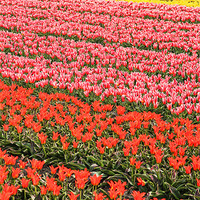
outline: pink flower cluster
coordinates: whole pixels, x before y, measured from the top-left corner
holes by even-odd
[[[159,105],[158,99],[162,100],[162,103],[166,104],[168,109],[175,113],[179,114],[185,110],[190,114],[194,111],[198,113],[200,112],[200,107],[199,102],[200,94],[199,87],[200,83],[196,82],[195,75],[192,75],[192,79],[188,78],[184,83],[179,83],[175,78],[172,82],[170,75],[164,78],[160,75],[153,75],[149,77],[147,74],[139,72],[131,72],[131,73],[120,71],[114,68],[107,69],[100,66],[97,68],[90,68],[86,66],[79,70],[77,67],[71,67],[79,64],[74,62],[68,65],[68,68],[64,67],[62,63],[55,62],[50,64],[51,68],[47,67],[48,60],[43,59],[39,57],[35,60],[27,58],[14,56],[10,54],[0,53],[1,63],[1,67],[0,71],[3,77],[10,77],[14,80],[24,79],[26,82],[35,83],[36,87],[43,87],[48,84],[49,84],[55,87],[66,88],[71,92],[75,89],[80,89],[84,90],[84,94],[87,96],[93,91],[98,97],[100,94],[103,101],[106,97],[113,96],[116,98],[119,94],[124,101],[126,97],[131,102],[142,102],[148,107],[152,102],[155,108]],[[71,81],[72,77],[75,77],[73,82]],[[25,65],[25,68],[20,66]],[[178,103],[178,105],[174,104]]]
[[[42,2],[17,1],[2,1],[0,5],[0,9],[3,13],[0,17],[0,26],[12,30],[17,29],[18,33],[4,31],[0,31],[0,72],[3,77],[10,77],[13,81],[22,79],[27,83],[33,83],[38,87],[43,87],[49,84],[56,88],[66,88],[71,93],[75,90],[82,89],[86,97],[92,92],[103,100],[111,95],[116,102],[117,96],[121,96],[122,102],[126,99],[130,102],[140,102],[148,107],[152,103],[156,109],[161,101],[171,112],[178,115],[186,110],[189,114],[200,112],[200,92],[199,88],[200,84],[200,59],[197,51],[200,50],[198,34],[199,30],[198,24],[181,23],[180,20],[185,21],[182,17],[177,20],[177,12],[190,21],[199,20],[199,8],[187,8],[179,6],[174,7],[165,5],[143,4],[145,3],[136,4],[121,2],[96,2],[96,4],[86,1],[81,2],[77,1],[73,2],[73,7],[71,1],[57,2],[52,2],[48,1]],[[184,52],[191,51],[192,57],[185,53],[176,54],[167,52],[172,48],[170,47],[183,48]],[[92,43],[86,40],[95,38],[100,37],[104,39],[105,46],[97,43]],[[73,40],[65,39],[59,34],[66,35],[69,37],[76,36],[81,40],[76,42]],[[140,50],[138,49],[142,44],[147,48],[153,44],[153,49],[149,50]],[[120,45],[124,42],[132,43],[133,47],[124,48]],[[176,13],[173,14],[169,9],[176,8]],[[157,18],[152,20],[144,18],[146,16]],[[41,37],[36,34],[41,33],[46,34],[46,36]],[[58,37],[47,35],[52,34],[59,36]],[[163,19],[167,20],[172,19],[172,21],[163,21]],[[34,55],[36,59],[30,59]],[[111,10],[104,8],[108,8],[108,3]],[[157,53],[154,49],[161,51]],[[11,51],[6,53],[3,51]]]
[[[136,4],[124,2],[125,3],[113,2],[97,2],[93,3],[81,1],[81,7],[78,0],[77,3],[68,1],[62,2],[42,2],[38,1],[34,3],[30,2],[12,1],[11,4],[0,5],[1,12],[6,16],[0,16],[1,26],[7,29],[16,27],[19,31],[25,31],[25,30],[36,33],[47,33],[70,36],[76,36],[80,39],[85,40],[92,38],[93,39],[101,37],[108,42],[113,42],[121,44],[124,42],[130,42],[133,46],[137,44],[138,46],[143,45],[148,47],[153,44],[153,49],[169,49],[173,47],[180,48],[187,52],[192,48],[194,50],[200,50],[198,35],[199,35],[199,28],[198,24],[191,24],[184,21],[189,20],[192,22],[200,21],[199,8],[186,8],[179,6],[158,5],[145,3]],[[148,16],[156,19],[143,19]],[[12,13],[13,16],[8,16]]]

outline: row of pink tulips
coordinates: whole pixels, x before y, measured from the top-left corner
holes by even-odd
[[[191,48],[194,50],[200,50],[200,46],[198,44],[198,33],[199,29],[198,24],[180,24],[155,20],[146,20],[138,18],[134,13],[134,17],[119,18],[114,16],[111,19],[109,16],[103,17],[99,14],[87,13],[79,14],[74,10],[69,10],[67,13],[59,10],[51,9],[45,10],[17,7],[13,9],[13,6],[2,6],[1,9],[4,15],[11,14],[15,16],[2,16],[3,20],[2,27],[7,28],[17,27],[18,30],[30,30],[28,31],[47,33],[47,32],[71,36],[76,36],[80,39],[86,40],[92,38],[96,38],[101,37],[110,42],[112,41],[117,43],[130,42],[133,46],[142,44],[148,47],[153,44],[155,48],[163,49],[165,48],[169,49],[173,47],[182,48],[187,52]],[[37,18],[44,18],[44,20],[34,20],[30,17]],[[99,24],[104,24],[104,28],[100,27]],[[186,28],[187,32],[181,30]]]
[[[174,6],[165,4],[142,3],[125,2],[127,1],[121,2],[110,1],[108,2],[96,0],[92,2],[86,0],[82,1],[78,0],[74,1],[69,0],[60,2],[59,0],[49,1],[36,1],[32,2],[23,0],[23,1],[18,0],[10,1],[5,0],[0,2],[3,5],[14,5],[23,6],[29,8],[33,8],[42,9],[42,10],[51,8],[55,10],[61,10],[65,11],[68,9],[78,12],[86,11],[95,13],[95,12],[113,15],[115,14],[119,16],[122,14],[126,17],[127,16],[131,16],[132,11],[139,16],[143,16],[148,15],[156,18],[159,12],[161,19],[165,19],[169,20],[178,21],[182,20],[183,21],[187,20],[196,21],[194,20],[200,21],[199,14],[199,7],[195,7],[177,6],[179,5]],[[136,11],[140,10],[140,12],[134,12],[134,10]]]
[[[175,113],[179,114],[186,110],[190,114],[194,111],[198,113],[200,108],[199,101],[199,83],[196,82],[196,77],[192,74],[192,79],[188,78],[184,83],[178,83],[175,79],[171,82],[169,82],[170,78],[169,75],[162,79],[161,75],[153,75],[149,77],[143,73],[132,72],[130,73],[119,71],[113,68],[107,70],[101,67],[94,68],[85,67],[79,71],[76,64],[72,63],[67,65],[75,68],[68,69],[61,63],[55,63],[49,64],[51,68],[47,67],[48,60],[43,59],[39,57],[34,61],[32,59],[14,56],[10,55],[11,54],[0,53],[1,63],[1,67],[0,71],[3,77],[10,77],[13,81],[16,80],[22,79],[26,82],[35,83],[36,87],[43,87],[48,84],[49,84],[55,87],[66,88],[71,92],[75,89],[80,89],[84,90],[84,94],[87,96],[93,91],[98,97],[101,93],[101,98],[103,101],[105,97],[113,96],[115,101],[116,95],[121,95],[123,102],[126,98],[131,102],[142,102],[148,107],[152,102],[155,108],[159,105],[159,98],[165,105],[166,103],[168,109]],[[19,67],[20,63],[27,63],[25,69]],[[72,77],[76,77],[72,83],[71,81]],[[14,68],[12,67],[12,63],[16,63]],[[136,81],[136,85],[132,84]],[[175,105],[176,101],[179,105]],[[83,79],[86,74],[85,80]]]
[[[191,74],[199,76],[200,72],[199,66],[200,58],[197,58],[197,54],[190,56],[183,54],[175,55],[177,54],[167,54],[167,50],[161,53],[159,53],[152,51],[142,51],[135,48],[125,48],[118,46],[108,44],[105,48],[101,44],[97,44],[82,42],[75,42],[70,40],[66,40],[61,37],[57,38],[53,36],[48,36],[46,41],[44,42],[45,37],[40,37],[35,34],[26,32],[22,32],[22,34],[17,34],[10,32],[0,31],[0,39],[1,37],[0,46],[0,50],[3,51],[7,48],[9,48],[11,52],[15,53],[17,55],[22,55],[22,51],[28,57],[32,55],[40,56],[46,53],[52,60],[56,57],[66,65],[66,59],[70,62],[75,62],[83,67],[84,64],[88,64],[95,65],[93,64],[109,65],[111,68],[115,63],[117,70],[121,65],[127,68],[131,71],[135,68],[142,72],[153,72],[160,71],[164,73],[169,70],[169,74],[173,76],[178,75],[184,77]],[[20,67],[24,67],[24,62],[20,63]],[[162,58],[162,64],[160,62]]]

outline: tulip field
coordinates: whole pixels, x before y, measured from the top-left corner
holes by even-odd
[[[120,1],[98,0],[0,0],[0,200],[141,200],[200,200],[200,2],[196,0],[152,0]]]

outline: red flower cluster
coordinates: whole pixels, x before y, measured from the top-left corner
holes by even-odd
[[[120,97],[122,102],[127,101],[135,105],[156,108],[163,105],[173,114],[194,114],[199,122],[200,105],[199,90],[200,85],[199,32],[199,8],[187,8],[179,6],[172,7],[175,12],[170,12],[171,6],[143,3],[137,4],[121,2],[81,0],[81,7],[79,0],[53,1],[28,1],[22,4],[16,0],[10,2],[2,1],[0,6],[3,13],[0,17],[0,28],[10,31],[0,31],[0,67],[0,73],[3,78],[9,78],[13,81],[22,81],[34,84],[37,88],[49,85],[55,88],[64,89],[71,93],[75,90],[82,90],[86,98],[93,94],[97,96],[103,101],[108,97],[113,97],[113,102],[117,105]],[[2,126],[1,130],[3,135],[19,135],[19,140],[33,134],[38,136],[38,147],[41,143],[46,157],[45,146],[55,145],[52,149],[63,150],[65,156],[70,148],[77,152],[84,146],[89,153],[90,149],[101,159],[108,155],[113,156],[118,154],[126,159],[129,168],[127,174],[133,169],[143,170],[149,161],[144,158],[147,153],[152,158],[151,162],[159,166],[169,164],[170,169],[185,171],[184,175],[190,177],[195,174],[195,184],[200,188],[200,180],[196,175],[200,168],[200,158],[198,149],[200,145],[200,127],[198,123],[194,124],[186,118],[174,119],[170,122],[164,121],[160,115],[149,112],[130,112],[123,106],[103,105],[100,101],[95,101],[90,105],[79,100],[75,97],[60,93],[50,94],[40,92],[37,98],[33,93],[34,89],[20,87],[14,84],[8,86],[0,80],[0,118]],[[75,177],[75,186],[82,191],[88,183],[96,187],[100,184],[102,176],[93,175],[87,170],[74,170],[61,166],[50,166],[51,176],[41,175],[45,162],[34,159],[25,162],[12,155],[7,154],[0,149],[0,180],[1,188],[0,199],[9,199],[12,195],[16,195],[19,188],[26,191],[31,185],[43,195],[50,194],[57,197],[64,190],[65,184],[71,176]],[[119,181],[108,181],[110,199],[121,199],[125,192],[126,182]],[[145,193],[133,190],[132,195],[135,200],[145,199]],[[94,200],[101,200],[106,198],[104,194],[94,191]],[[74,191],[67,195],[71,200],[79,198]],[[138,177],[137,184],[146,187],[147,182]],[[52,132],[40,132],[47,126],[51,126]],[[57,132],[64,128],[68,129],[67,134]],[[101,38],[104,44],[93,43]],[[156,18],[149,22],[145,17]],[[187,25],[188,19],[193,25]],[[71,39],[65,39],[61,36],[66,36]],[[174,54],[174,48],[179,50]],[[47,35],[42,38],[41,34]]]
[[[121,197],[122,197],[125,191],[126,191],[125,188],[126,182],[124,182],[122,183],[120,179],[118,182],[114,181],[116,182],[111,181],[107,183],[110,185],[110,190],[108,191],[111,199],[117,200],[116,199],[119,194]]]
[[[89,175],[90,177],[90,173],[91,172],[87,171],[87,169],[85,169],[81,171],[77,171],[73,172],[75,173],[76,183],[76,187],[77,185],[78,189],[84,189],[86,183],[87,183]]]

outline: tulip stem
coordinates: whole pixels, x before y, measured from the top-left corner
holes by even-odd
[[[21,134],[19,132],[19,140],[21,143]]]
[[[135,185],[135,179],[136,175],[135,177],[136,173],[136,169],[135,167],[134,178],[133,184]]]
[[[157,182],[157,193],[159,190],[159,184]]]
[[[69,179],[68,176],[66,181],[67,191],[68,189],[68,183]]]
[[[44,145],[42,143],[42,147],[44,152],[45,157],[46,157],[46,153]]]
[[[24,199],[26,200],[26,192],[24,188]]]
[[[82,196],[81,188],[80,190],[80,200],[81,200],[81,194]]]
[[[90,140],[88,143],[88,152],[90,148]]]
[[[67,160],[67,152],[68,151],[64,150],[64,155],[66,162]]]

